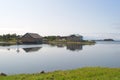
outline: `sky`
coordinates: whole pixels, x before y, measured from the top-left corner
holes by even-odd
[[[28,32],[37,33],[43,36],[52,35],[62,35],[79,34],[84,35],[82,36],[101,38],[109,38],[120,39],[120,0],[0,0],[0,34],[14,33],[22,35]]]

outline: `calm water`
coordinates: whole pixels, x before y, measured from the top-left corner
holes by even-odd
[[[3,72],[7,74],[11,74],[28,73],[32,73],[41,72],[42,70],[47,71],[61,70],[72,69],[89,66],[94,66],[111,67],[120,67],[120,42],[97,42],[97,44],[93,45],[83,45],[85,46],[79,45],[60,45],[62,44],[54,45],[45,45],[47,44],[41,45],[20,45],[4,46],[0,46],[0,72]]]

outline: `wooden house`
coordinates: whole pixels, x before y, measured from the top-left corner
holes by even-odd
[[[67,37],[67,41],[78,42],[82,41],[83,40],[83,36],[76,34],[72,34],[74,35],[71,35]]]
[[[21,42],[24,44],[41,44],[42,42],[42,38],[39,34],[35,33],[26,33],[23,37],[22,35]]]

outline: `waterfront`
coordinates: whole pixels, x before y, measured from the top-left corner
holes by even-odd
[[[60,45],[62,44],[56,45],[50,45],[46,44],[40,45],[18,45],[4,46],[0,46],[0,72],[3,72],[7,74],[12,74],[31,73],[35,73],[40,72],[44,70],[45,72],[49,71],[60,70],[65,70],[74,69],[82,67],[91,66],[96,67],[94,66],[109,67],[120,67],[119,60],[120,62],[120,42],[98,42],[94,45]]]

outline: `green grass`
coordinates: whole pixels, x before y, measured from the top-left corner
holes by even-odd
[[[87,68],[82,68],[73,70],[59,71],[57,71],[45,73],[41,74],[43,73],[29,74],[22,74],[16,75],[4,76],[0,76],[0,80],[120,80],[120,68],[109,68],[93,67],[85,67]]]

